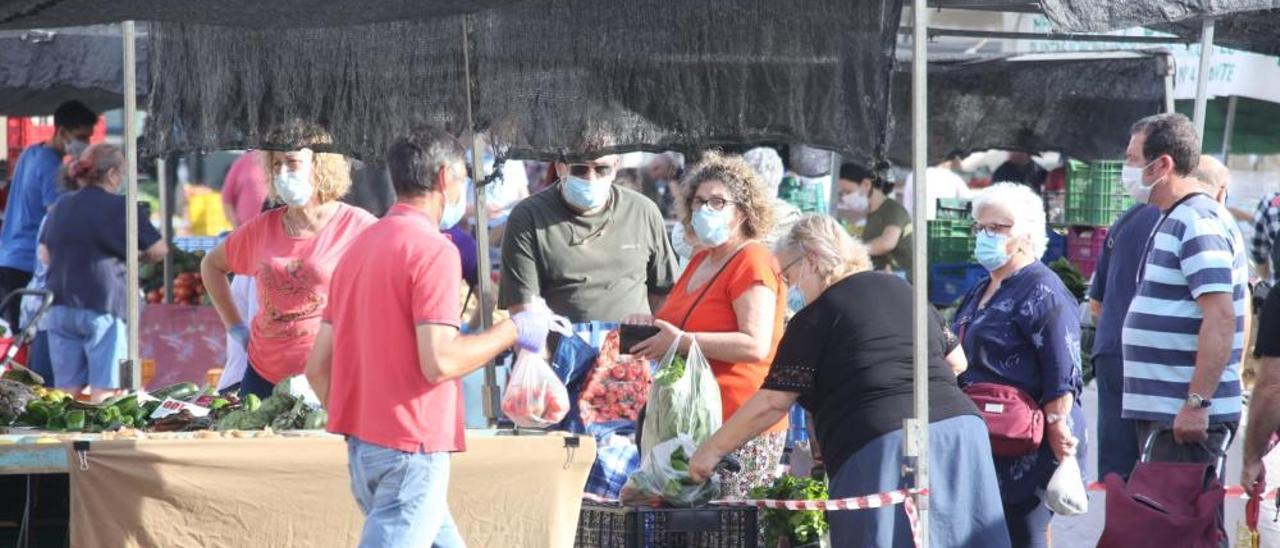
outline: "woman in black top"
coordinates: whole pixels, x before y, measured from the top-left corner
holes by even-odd
[[[912,288],[904,279],[872,271],[866,248],[847,234],[833,218],[815,215],[802,219],[778,245],[778,257],[790,290],[802,293],[807,304],[788,325],[763,388],[696,452],[689,467],[695,479],[706,479],[721,458],[785,415],[796,401],[814,416],[818,443],[830,475],[831,499],[882,493],[912,486],[901,477],[903,420],[913,415]],[[945,356],[949,352],[940,320],[929,322],[930,360],[930,539],[933,546],[1009,547],[986,427],[969,398],[960,391]],[[896,505],[873,510],[829,512],[833,546],[911,546],[912,538],[904,510]]]

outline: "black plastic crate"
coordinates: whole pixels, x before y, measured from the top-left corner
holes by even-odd
[[[576,548],[759,548],[757,509],[753,508],[724,507],[674,508],[623,507],[594,504],[584,502],[580,514],[575,543]]]

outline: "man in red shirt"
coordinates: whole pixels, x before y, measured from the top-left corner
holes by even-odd
[[[322,326],[307,366],[306,376],[329,411],[328,431],[347,436],[353,493],[366,518],[360,545],[382,547],[463,546],[449,513],[446,499],[450,452],[464,451],[463,407],[460,379],[517,343],[525,351],[542,351],[553,315],[545,306],[533,306],[480,334],[459,335],[460,308],[458,286],[461,278],[459,252],[441,232],[459,222],[466,207],[464,149],[453,137],[440,130],[425,130],[395,143],[388,152],[388,167],[398,200],[385,217],[361,234],[335,268]]]

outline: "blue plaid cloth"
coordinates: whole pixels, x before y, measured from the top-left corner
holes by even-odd
[[[1250,248],[1251,257],[1255,264],[1267,264],[1271,267],[1273,281],[1280,275],[1277,266],[1276,240],[1280,237],[1280,193],[1271,193],[1260,201],[1253,218],[1254,230]]]
[[[634,423],[617,424],[613,429],[596,431],[592,428],[597,441],[597,456],[589,475],[585,492],[609,499],[617,499],[629,476],[640,468],[641,458],[638,449],[630,437],[634,433],[635,427]]]

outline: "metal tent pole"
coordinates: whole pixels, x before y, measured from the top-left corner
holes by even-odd
[[[1197,89],[1194,107],[1194,121],[1198,135],[1203,143],[1210,67],[1214,40],[1215,20],[1211,18],[1207,18],[1202,21],[1201,47],[1197,77]]]
[[[481,315],[481,329],[488,329],[492,324],[490,300],[491,272],[489,235],[487,226],[488,218],[485,192],[481,183],[486,177],[484,170],[484,146],[474,120],[473,107],[473,78],[470,47],[472,27],[470,14],[465,14],[462,19],[463,30],[462,43],[463,47],[467,125],[472,134],[472,175],[476,216],[476,237],[478,254],[479,286],[478,304]],[[491,428],[497,425],[499,405],[498,399],[499,391],[496,372],[496,364],[491,360],[484,368],[484,384],[482,392],[484,413]]]
[[[1222,139],[1222,161],[1224,165],[1228,163],[1228,159],[1231,151],[1231,143],[1236,117],[1238,102],[1238,96],[1229,96],[1224,126],[1224,131]]]
[[[833,151],[831,155],[830,182],[828,192],[828,214],[838,218],[839,190],[839,175],[842,159],[839,153]]]
[[[159,200],[159,209],[161,222],[160,227],[162,240],[171,245],[172,231],[172,225],[169,219],[171,206],[169,200],[170,189],[168,188],[167,163],[164,154],[156,159],[156,166]],[[173,303],[173,265],[172,254],[167,254],[162,263],[163,295],[164,303]]]
[[[124,101],[123,134],[126,163],[126,239],[127,289],[130,298],[126,298],[127,308],[127,356],[122,370],[128,373],[128,388],[138,389],[142,387],[141,372],[139,365],[140,335],[140,319],[139,300],[136,294],[139,290],[138,207],[138,186],[136,112],[137,108],[136,82],[135,26],[133,21],[125,21],[123,25],[123,81]]]
[[[904,431],[906,438],[905,454],[908,468],[914,473],[915,487],[922,490],[928,490],[928,421],[929,415],[927,315],[927,230],[921,229],[927,222],[927,116],[927,45],[928,15],[926,0],[913,0],[912,77],[912,153],[913,187],[913,262],[914,298],[913,308],[914,354],[914,418],[905,420]],[[914,495],[919,521],[920,546],[929,546],[929,508],[927,492]]]
[[[1175,104],[1174,91],[1176,71],[1176,61],[1171,54],[1166,53],[1161,57],[1163,61],[1162,72],[1164,87],[1164,113],[1175,113]]]

